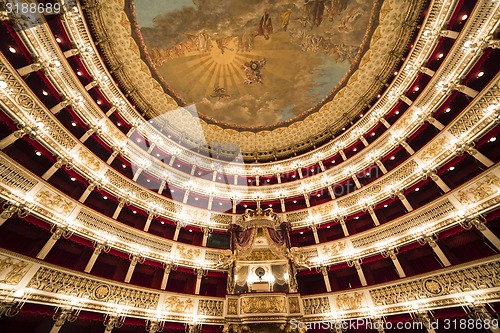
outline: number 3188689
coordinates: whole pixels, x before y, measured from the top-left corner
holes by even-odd
[[[32,14],[58,14],[62,12],[62,7],[60,3],[34,3],[18,2],[13,3],[6,3],[4,6],[8,14],[25,14],[23,15]]]

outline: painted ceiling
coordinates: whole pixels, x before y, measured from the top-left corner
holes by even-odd
[[[371,0],[309,0],[292,2],[283,0],[135,0],[135,15],[146,49],[159,76],[186,105],[190,105],[199,113],[220,123],[237,127],[249,127],[272,126],[304,115],[314,111],[330,100],[357,67],[359,60],[367,47],[366,43],[373,28],[373,20],[378,18],[379,2]]]

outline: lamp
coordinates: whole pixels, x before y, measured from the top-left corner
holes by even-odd
[[[477,299],[471,295],[467,294],[459,301],[463,304],[462,308],[467,315],[471,318],[478,320],[484,321],[488,321],[492,320],[492,316],[488,308],[488,307],[494,312],[495,312],[491,305],[482,303]]]
[[[66,322],[75,322],[78,317],[80,313],[83,306],[83,300],[76,298],[71,298],[68,303],[69,304],[64,304],[55,308],[55,312],[52,317],[55,322],[55,327],[60,327]]]
[[[156,316],[157,317],[151,318],[146,320],[146,330],[151,333],[160,332],[162,332],[164,328],[165,322],[165,320],[161,312],[158,312]]]
[[[121,328],[123,325],[126,318],[126,314],[120,306],[119,308],[117,308],[115,312],[109,312],[104,315],[104,319],[103,324],[106,328],[105,332],[110,332],[115,328]]]
[[[0,299],[0,317],[4,316],[9,317],[13,317],[17,315],[20,311],[31,294],[26,292],[25,290],[20,289],[18,290],[14,290],[8,291],[4,294],[2,299]]]

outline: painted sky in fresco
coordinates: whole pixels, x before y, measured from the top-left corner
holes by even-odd
[[[186,103],[195,105],[198,111],[220,122],[244,126],[272,125],[290,119],[314,106],[325,97],[342,78],[350,67],[366,32],[373,2],[368,0],[309,0],[303,1],[263,0],[135,0],[137,20],[148,51],[159,74]]]

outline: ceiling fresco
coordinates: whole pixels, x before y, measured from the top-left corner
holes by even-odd
[[[330,99],[355,68],[367,46],[374,20],[378,17],[379,2],[371,0],[304,0],[292,2],[280,0],[135,0],[135,15],[146,49],[159,76],[182,100],[186,105],[194,105],[197,112],[219,123],[241,127],[273,126],[293,119],[313,111]]]

